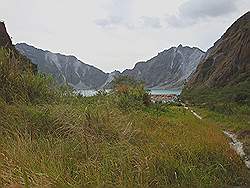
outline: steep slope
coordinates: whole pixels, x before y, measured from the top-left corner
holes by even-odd
[[[177,48],[173,47],[160,53],[155,57],[151,59],[146,62],[141,62],[137,63],[133,69],[129,70],[125,70],[121,75],[127,75],[136,78],[137,80],[141,80],[145,82],[146,86],[150,88],[182,88],[184,84],[190,75],[196,68],[204,54],[200,49],[196,48],[184,47],[180,44]]]
[[[116,77],[122,75],[126,75],[136,78],[134,79],[145,81],[146,87],[153,88],[181,88],[191,74],[196,68],[200,60],[204,53],[197,48],[193,48],[180,46],[171,48],[160,53],[155,57],[145,62],[137,63],[133,70],[126,70],[122,73],[115,71],[111,73],[105,73],[94,67],[83,63],[73,56],[66,56],[61,54],[57,54],[42,50],[26,44],[22,43],[16,45],[16,49],[33,61],[33,63],[37,65],[40,72],[52,75],[59,83],[68,83],[75,88],[80,89],[91,89],[110,88],[112,80]]]
[[[12,46],[12,42],[10,37],[8,33],[7,34],[7,30],[5,26],[4,22],[0,22],[0,47],[6,47],[11,48]]]
[[[250,11],[237,20],[226,32],[214,45],[213,47],[208,50],[204,58],[191,78],[187,84],[183,93],[184,98],[192,99],[192,94],[196,96],[199,94],[203,96],[208,95],[216,95],[215,92],[216,92],[220,95],[224,94],[228,97],[224,96],[229,100],[244,101],[249,101],[250,97]]]
[[[103,85],[102,88],[107,89],[112,88],[113,81],[112,83],[112,81],[116,78],[121,76],[122,75],[121,72],[120,72],[116,70],[108,74],[108,77],[106,81]]]
[[[52,75],[59,83],[67,83],[77,89],[98,89],[103,86],[108,78],[108,74],[107,74],[100,70],[92,66],[86,64],[82,62],[73,56],[66,56],[58,53],[54,53],[47,51],[42,50],[26,44],[25,43],[21,43],[16,45],[16,49],[26,56],[31,59],[33,63],[37,65],[39,72]]]
[[[12,61],[12,63],[17,62],[15,61],[23,62],[18,64],[19,68],[23,70],[28,70],[28,69],[34,72],[34,73],[37,72],[37,68],[36,65],[32,64],[32,62],[27,58],[23,55],[17,51],[12,43],[11,39],[8,33],[4,22],[0,22],[0,43],[1,53],[8,53],[10,54],[6,55],[10,57],[9,61]],[[5,56],[5,54],[2,55]]]

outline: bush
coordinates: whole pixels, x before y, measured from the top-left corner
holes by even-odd
[[[146,92],[143,82],[139,82],[130,77],[126,76],[122,76],[117,78],[113,81],[113,92],[114,94],[117,98],[117,103],[119,107],[126,110],[130,108],[141,108],[144,106],[149,106],[150,102],[150,95],[147,90]]]

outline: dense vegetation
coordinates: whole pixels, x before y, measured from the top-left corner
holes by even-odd
[[[217,125],[196,119],[193,115],[181,107],[171,105],[149,104],[149,96],[140,83],[135,83],[126,78],[117,81],[111,93],[100,92],[97,96],[87,98],[79,96],[67,87],[59,87],[49,78],[35,73],[29,69],[23,70],[19,68],[22,64],[21,60],[10,58],[8,51],[0,49],[0,81],[1,85],[0,92],[0,188],[16,183],[29,187],[221,187],[227,185],[247,185],[249,182],[246,168],[235,152],[231,150],[226,139]]]
[[[202,113],[204,117],[209,117],[209,119],[212,119],[222,125],[223,128],[231,129],[233,131],[250,130],[250,80],[246,79],[246,80],[234,85],[230,85],[222,88],[198,88],[190,90],[184,90],[181,97],[183,101],[192,106],[198,110]]]
[[[234,103],[240,105],[249,105],[250,107],[250,78],[236,84],[223,87],[217,88],[213,88],[199,87],[191,90],[187,89],[184,89],[182,93],[182,99],[190,103],[197,105],[203,104],[204,103],[208,105],[214,105],[220,103],[225,103],[229,104],[230,103]]]

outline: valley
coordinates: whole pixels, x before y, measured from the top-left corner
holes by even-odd
[[[82,62],[73,56],[67,56],[60,54],[42,50],[23,43],[15,45],[15,46],[18,51],[29,58],[34,64],[38,66],[38,71],[41,73],[52,76],[59,84],[67,83],[76,89],[81,90],[97,90],[110,88],[112,80],[116,77],[123,76],[129,76],[144,82],[146,88],[176,90],[181,90],[191,73],[193,73],[204,54],[204,52],[199,49],[180,45],[177,47],[173,47],[160,53],[156,56],[146,62],[138,62],[133,69],[127,69],[122,72],[116,71],[109,73],[105,73],[99,69]]]
[[[0,22],[0,187],[12,188],[49,187],[184,187],[250,187],[249,157],[250,153],[250,52],[250,12],[247,12],[232,24],[219,40],[206,53],[198,48],[179,45],[163,51],[156,56],[144,62],[136,63],[133,69],[128,69],[122,72],[117,71],[107,73],[95,67],[82,62],[73,56],[68,56],[36,48],[25,43],[13,44],[4,22]]]

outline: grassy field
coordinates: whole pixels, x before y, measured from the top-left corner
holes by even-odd
[[[217,105],[211,108],[205,108],[202,106],[197,106],[193,107],[196,111],[200,113],[206,120],[211,122],[215,122],[223,129],[230,130],[228,131],[238,132],[250,130],[250,107],[247,105],[227,104],[229,105]]]
[[[203,86],[202,86],[195,88],[190,89],[184,88],[184,89],[181,95],[182,100],[188,102],[192,104],[199,105],[203,104],[210,108],[216,106],[220,106],[225,104],[242,105],[246,105],[250,106],[250,73],[246,73],[248,74],[244,76],[243,80],[239,79],[236,83],[222,87],[214,88],[210,88]]]
[[[239,185],[249,185],[248,172],[240,158],[230,148],[226,138],[221,131],[221,127],[215,123],[208,121],[196,119],[191,113],[179,106],[154,104],[148,103],[148,96],[140,85],[131,85],[121,84],[111,94],[100,93],[96,96],[86,98],[76,95],[70,89],[58,87],[51,79],[28,71],[24,72],[17,67],[21,62],[14,60],[15,64],[10,63],[8,55],[3,51],[1,60],[0,75],[0,187],[5,187],[16,183],[28,187],[221,187]]]
[[[181,95],[181,99],[187,103],[191,108],[197,112],[203,117],[204,121],[217,125],[220,129],[234,133],[244,146],[244,151],[249,159],[250,155],[250,78],[249,73],[246,73],[243,75],[234,81],[236,82],[227,85],[223,87],[213,88],[207,88],[206,86],[202,86],[190,89],[185,88]]]
[[[250,157],[250,107],[247,105],[243,105],[232,104],[228,105],[215,105],[217,106],[212,108],[196,107],[192,107],[200,114],[201,114],[205,121],[215,124],[221,128],[223,130],[229,131],[232,132],[237,135],[238,139],[244,144],[244,150],[248,157],[249,155]]]
[[[228,146],[228,141],[217,127],[196,119],[189,113],[178,107],[161,106],[161,109],[150,107],[142,111],[123,112],[110,104],[109,100],[101,99],[102,103],[94,102],[86,99],[78,104],[48,105],[44,106],[8,105],[2,103],[0,112],[1,136],[0,141],[1,145],[0,168],[1,178],[0,183],[1,187],[15,182],[33,187],[41,187],[46,186],[63,187],[67,186],[71,187],[90,186],[140,187],[161,186],[181,187],[192,186],[200,187],[209,186],[240,185],[247,183],[246,170],[241,160]]]

